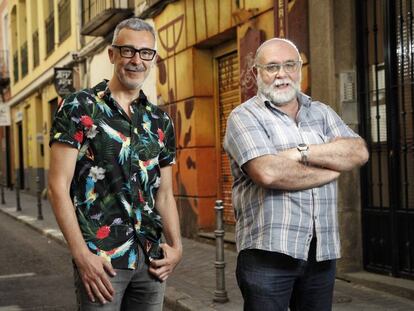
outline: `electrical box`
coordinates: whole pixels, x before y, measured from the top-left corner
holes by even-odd
[[[344,71],[340,73],[340,99],[342,110],[342,114],[341,116],[345,123],[350,125],[354,125],[358,124],[357,94],[356,85],[356,71]]]

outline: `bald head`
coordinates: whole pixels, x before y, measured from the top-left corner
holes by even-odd
[[[255,59],[254,64],[261,63],[264,54],[265,55],[271,53],[277,53],[278,50],[291,50],[297,55],[297,59],[295,60],[299,60],[302,61],[299,51],[295,44],[291,41],[283,38],[273,38],[266,41],[260,45],[256,52],[255,57]]]

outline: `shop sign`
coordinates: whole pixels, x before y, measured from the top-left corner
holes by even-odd
[[[54,68],[54,83],[56,91],[57,92],[59,96],[63,97],[74,92],[75,90],[74,86],[73,85],[73,69],[71,68]]]

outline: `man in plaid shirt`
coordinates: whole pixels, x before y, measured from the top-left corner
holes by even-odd
[[[329,106],[314,100],[300,92],[302,60],[299,51],[293,43],[285,39],[273,38],[262,44],[257,50],[254,65],[257,74],[258,94],[233,110],[229,117],[224,145],[230,159],[233,178],[233,203],[236,219],[236,240],[239,253],[236,275],[244,300],[244,309],[249,311],[284,310],[331,310],[336,259],[340,257],[340,246],[337,217],[337,179],[341,172],[363,165],[369,157],[364,140],[352,131]]]

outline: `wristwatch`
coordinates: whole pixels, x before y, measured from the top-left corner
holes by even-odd
[[[309,164],[308,163],[308,153],[309,147],[308,145],[304,143],[301,143],[297,145],[297,150],[300,152],[301,156],[301,163],[305,165]]]

